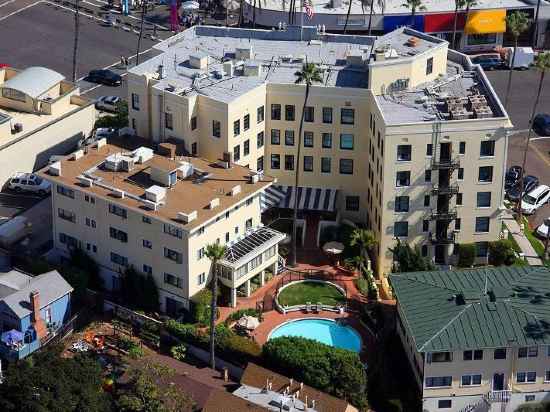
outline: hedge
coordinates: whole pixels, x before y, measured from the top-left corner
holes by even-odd
[[[458,267],[472,267],[474,263],[476,255],[476,245],[473,243],[464,243],[458,245]]]
[[[192,321],[197,323],[203,326],[209,325],[210,321],[210,310],[211,300],[212,294],[210,290],[205,288],[200,291],[194,295],[191,299],[191,305]],[[216,318],[220,317],[219,316],[219,309],[217,308]]]

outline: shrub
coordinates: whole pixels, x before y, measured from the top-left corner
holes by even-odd
[[[241,309],[234,312],[229,315],[225,322],[227,324],[236,321],[240,319],[244,316],[251,316],[261,318],[261,312],[254,308],[248,308],[246,309]]]
[[[128,106],[125,101],[121,101],[121,102],[117,104],[117,111],[115,115],[109,115],[103,116],[96,120],[93,128],[98,128],[102,127],[119,129],[128,126]]]
[[[458,267],[469,267],[473,266],[475,260],[476,252],[476,248],[475,244],[471,243],[464,243],[458,245]]]
[[[354,280],[355,285],[359,291],[359,292],[365,296],[369,295],[368,294],[369,285],[367,281],[364,277],[360,276]]]
[[[128,356],[133,359],[137,359],[141,358],[144,354],[142,348],[136,345],[135,345],[128,350]]]
[[[489,249],[489,263],[496,266],[506,265],[508,266],[512,265],[515,261],[515,256],[513,243],[507,239],[502,239],[494,242],[490,242],[488,247]]]
[[[180,344],[178,345],[173,346],[170,350],[171,356],[175,359],[180,361],[184,360],[186,356],[186,352],[187,348],[184,344]]]
[[[413,248],[407,243],[403,244],[398,238],[396,246],[392,249],[388,249],[393,253],[394,265],[391,272],[404,272],[425,271],[434,270],[435,268],[431,261],[425,257],[422,256],[419,250]]]
[[[344,398],[359,408],[366,407],[366,400],[365,391],[367,382],[366,375],[358,355],[353,352],[328,346],[313,340],[299,337],[282,337],[270,340],[263,346],[262,353],[264,360],[268,367],[283,374],[288,375],[311,386],[340,398]]]
[[[203,326],[208,325],[210,322],[211,311],[210,308],[211,302],[211,298],[212,294],[210,290],[205,288],[200,291],[194,295],[191,299],[191,307],[192,317],[193,321]],[[217,309],[216,319],[219,317],[219,309]]]

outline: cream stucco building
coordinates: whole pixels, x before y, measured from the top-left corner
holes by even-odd
[[[317,242],[321,228],[344,219],[363,223],[376,232],[380,244],[377,253],[379,274],[391,268],[391,255],[388,251],[398,237],[417,246],[438,264],[453,263],[453,243],[476,242],[480,258],[486,254],[486,242],[497,238],[499,230],[497,219],[501,201],[509,119],[482,70],[472,64],[466,56],[448,49],[446,41],[406,28],[398,29],[381,37],[325,34],[314,27],[293,27],[272,31],[198,26],[185,31],[159,44],[161,54],[130,70],[128,76],[129,121],[139,135],[156,143],[172,140],[182,143],[189,153],[211,159],[221,158],[277,178],[278,182],[270,189],[263,206],[289,210],[298,196],[301,220],[312,236],[304,238],[307,244]],[[298,136],[305,86],[295,83],[295,73],[306,61],[317,64],[323,71],[322,82],[312,86],[304,118],[303,136]],[[296,168],[300,173],[298,194],[293,191]],[[302,138],[302,158],[296,160],[298,141]]]
[[[80,139],[89,135],[92,131],[96,116],[96,112],[92,102],[80,96],[78,88],[70,82],[66,81],[62,75],[44,67],[30,67],[20,71],[9,67],[0,68],[0,165],[0,185],[4,184],[14,172],[32,172],[44,166],[52,155],[64,154],[74,149]]]

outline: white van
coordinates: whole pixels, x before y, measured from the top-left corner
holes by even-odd
[[[514,69],[520,69],[525,70],[529,68],[534,62],[535,57],[535,53],[531,47],[518,47],[516,53],[514,61]],[[505,48],[505,55],[506,67],[509,69],[512,63],[514,47]]]

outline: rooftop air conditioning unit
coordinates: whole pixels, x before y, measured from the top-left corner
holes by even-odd
[[[180,166],[179,169],[183,180],[193,175],[194,171],[194,167],[192,166],[194,165],[189,162],[185,161],[181,161],[179,162]]]
[[[81,149],[72,153],[71,157],[69,158],[72,160],[77,160],[83,157],[84,155],[84,151]]]
[[[93,184],[93,180],[82,175],[79,175],[77,178],[78,182],[83,186],[86,187],[91,187]]]
[[[125,195],[125,192],[123,190],[117,189],[113,189],[112,194],[115,197],[122,199],[124,199]]]
[[[159,204],[153,201],[151,201],[146,199],[142,199],[141,201],[146,209],[155,211],[159,209],[158,208]]]
[[[48,173],[53,176],[61,176],[61,162],[59,161],[53,163],[49,166]]]
[[[240,185],[236,185],[230,190],[230,194],[231,196],[235,196],[240,193],[241,193],[241,187]]]
[[[145,190],[145,196],[147,200],[157,203],[161,201],[165,198],[166,194],[166,190],[164,187],[156,186],[158,185],[154,185]]]
[[[229,162],[221,160],[217,162],[217,165],[222,168],[227,169],[229,169],[230,165],[229,166]]]
[[[179,212],[178,211],[177,218],[177,219],[185,223],[188,223],[196,219],[197,217],[197,211],[193,211],[189,213]]]
[[[208,206],[210,210],[211,209],[214,209],[220,205],[220,201],[219,198],[215,198],[210,201]]]
[[[99,149],[107,144],[107,139],[105,138],[100,138],[96,143],[96,148]]]
[[[140,147],[135,150],[132,153],[134,160],[135,163],[140,164],[144,163],[153,158],[154,154],[153,150],[150,148],[144,147]]]
[[[249,183],[253,184],[258,183],[260,178],[259,174],[254,174],[249,176]]]
[[[235,59],[238,60],[246,60],[253,59],[254,54],[253,51],[252,47],[237,47],[235,53]]]

